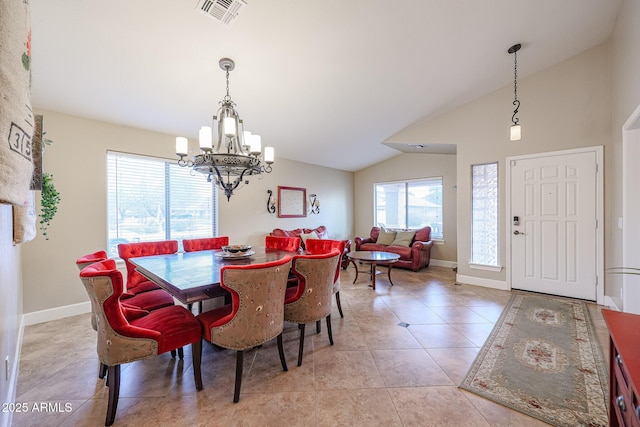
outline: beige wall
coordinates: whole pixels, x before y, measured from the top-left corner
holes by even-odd
[[[438,243],[432,247],[431,258],[436,260],[456,262],[457,258],[456,250],[457,234],[456,218],[457,214],[456,203],[456,155],[403,154],[359,171],[355,174],[355,212],[356,236],[368,237],[374,223],[373,194],[373,184],[377,183],[413,179],[436,177],[442,176],[443,180],[443,229],[444,241]]]
[[[0,204],[0,333],[0,361],[1,365],[0,374],[0,402],[14,402],[15,383],[17,375],[17,367],[18,339],[20,332],[20,318],[22,314],[22,301],[20,265],[21,249],[23,245],[13,246],[13,232],[12,205]],[[4,421],[9,419],[10,414],[0,412],[0,425],[4,425]],[[9,377],[7,378],[5,372],[5,361],[8,357],[9,364]]]
[[[501,177],[505,176],[504,159],[508,156],[597,145],[605,145],[605,266],[620,265],[622,231],[617,228],[617,218],[622,215],[621,174],[621,126],[640,101],[640,29],[636,24],[640,19],[640,3],[635,0],[624,0],[611,41],[534,75],[519,80],[520,118],[523,128],[523,140],[515,143],[508,141],[508,128],[512,111],[512,86],[504,88],[439,117],[424,119],[391,137],[390,142],[443,143],[457,144],[456,168],[457,200],[457,241],[455,246],[435,248],[445,260],[455,251],[460,274],[505,281],[505,272],[495,273],[468,269],[467,264],[470,257],[470,165],[499,160]],[[105,246],[105,150],[110,149],[173,158],[173,136],[118,126],[44,111],[46,135],[55,141],[45,154],[45,170],[53,173],[63,198],[58,217],[52,223],[49,242],[39,236],[23,249],[24,293],[24,311],[28,312],[86,301],[73,261],[79,255]],[[373,177],[382,167],[377,165],[355,173],[356,192],[353,174],[279,159],[273,173],[260,180],[254,180],[228,203],[223,199],[220,205],[220,232],[255,245],[273,227],[292,228],[297,226],[327,224],[332,237],[345,238],[366,233],[371,226],[373,213],[361,198],[372,192],[362,188],[381,179]],[[321,201],[321,215],[300,219],[279,219],[263,210],[267,189],[276,190],[278,185],[300,186],[318,194]],[[505,230],[505,184],[501,180],[500,230]],[[391,167],[393,179],[414,178],[407,169]],[[617,285],[613,278],[607,276],[606,294],[615,297]],[[526,45],[520,56],[520,72],[526,75]],[[501,262],[505,262],[505,238],[501,237]]]
[[[291,229],[298,228],[314,228],[321,225],[327,226],[330,238],[341,239],[351,239],[353,234],[353,173],[278,158],[273,166],[273,172],[262,179],[252,179],[250,184],[233,195],[229,203],[225,198],[220,199],[219,222],[219,234],[227,234],[238,243],[246,242],[255,245],[263,245],[265,235],[275,228]],[[306,189],[308,206],[310,194],[316,194],[320,204],[320,214],[308,214],[304,218],[278,218],[276,214],[268,213],[266,207],[269,189],[277,196],[277,186],[299,187]]]
[[[612,108],[611,112],[612,126],[612,139],[613,143],[607,165],[611,167],[607,175],[608,183],[607,204],[610,208],[611,214],[607,222],[607,235],[612,243],[607,247],[606,262],[607,267],[622,266],[622,240],[623,230],[618,227],[618,218],[622,217],[622,127],[629,117],[640,104],[640,25],[640,2],[636,0],[623,0],[614,31],[611,38],[611,88]],[[606,292],[615,299],[620,308],[624,308],[620,299],[621,276],[615,275],[606,275]],[[625,221],[636,221],[636,218],[626,218]]]
[[[519,116],[523,129],[523,139],[517,143],[509,141],[509,127],[511,123],[513,92],[511,85],[438,117],[421,120],[390,138],[390,142],[435,144],[440,143],[457,144],[457,206],[458,212],[457,241],[458,273],[462,276],[505,282],[506,276],[505,271],[493,272],[469,268],[471,238],[471,216],[470,165],[498,161],[500,181],[500,263],[505,266],[505,158],[510,156],[582,147],[604,145],[606,158],[611,152],[609,44],[603,44],[529,77],[519,79],[518,92],[522,104]],[[523,75],[526,62],[526,47],[518,59]],[[606,163],[609,175],[613,167],[611,163]],[[356,221],[356,229],[361,229],[361,224]]]
[[[44,156],[44,170],[53,174],[55,183],[61,194],[59,210],[48,231],[50,240],[45,240],[40,234],[23,248],[24,298],[24,312],[29,313],[87,301],[87,296],[79,280],[75,261],[80,255],[106,248],[106,150],[112,150],[174,159],[175,137],[168,135],[75,117],[49,111],[37,111],[44,115],[44,129],[54,144],[46,148]],[[219,204],[219,234],[230,236],[231,240],[238,243],[261,244],[266,234],[276,227],[287,228],[326,225],[331,237],[344,238],[353,235],[353,174],[277,158],[277,143],[276,148],[276,162],[272,173],[261,178],[254,178],[227,202],[223,196]],[[267,189],[277,190],[277,185],[306,187],[308,192],[317,194],[321,202],[321,214],[298,219],[280,219],[266,212]]]

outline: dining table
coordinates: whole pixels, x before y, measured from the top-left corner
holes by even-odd
[[[171,294],[182,303],[187,305],[213,298],[228,296],[228,292],[220,286],[221,277],[220,272],[221,268],[227,265],[247,265],[256,264],[279,260],[286,256],[292,256],[299,255],[299,252],[291,252],[261,247],[252,247],[250,251],[243,253],[232,254],[219,250],[207,250],[191,252],[185,252],[130,258],[129,261],[135,266],[137,271]]]

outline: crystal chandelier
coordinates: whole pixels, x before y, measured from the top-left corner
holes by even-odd
[[[271,165],[274,161],[274,147],[265,147],[263,156],[261,146],[261,137],[244,130],[243,123],[229,94],[229,72],[236,68],[232,59],[222,58],[219,62],[220,68],[226,72],[226,95],[220,103],[220,107],[213,119],[214,128],[207,126],[200,127],[199,138],[200,154],[195,155],[192,159],[186,158],[188,154],[188,140],[184,137],[176,137],[176,153],[179,157],[178,164],[184,167],[191,167],[196,171],[207,175],[209,182],[213,181],[223,191],[229,201],[234,190],[242,183],[248,184],[248,176],[272,172]],[[213,134],[217,135],[217,142],[214,149],[212,145]]]

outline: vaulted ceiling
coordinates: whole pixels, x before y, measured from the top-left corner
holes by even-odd
[[[382,142],[421,118],[432,117],[513,83],[513,56],[506,52],[511,45],[522,42],[523,48],[518,54],[519,76],[525,77],[608,40],[620,5],[620,0],[401,0],[393,2],[376,0],[248,0],[230,27],[198,11],[197,0],[31,0],[32,26],[32,102],[35,107],[196,139],[200,126],[209,124],[225,94],[225,74],[218,66],[219,58],[231,57],[237,65],[230,75],[230,93],[249,131],[262,135],[263,145],[275,146],[276,156],[354,172],[400,153]],[[157,143],[173,144],[172,138]]]

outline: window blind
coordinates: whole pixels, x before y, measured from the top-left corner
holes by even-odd
[[[109,151],[107,155],[107,246],[110,256],[117,256],[117,244],[129,242],[169,240],[174,239],[180,241],[185,238],[211,237],[217,235],[217,190],[202,174],[192,174],[192,169],[180,167],[176,163],[162,159]]]

